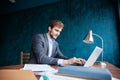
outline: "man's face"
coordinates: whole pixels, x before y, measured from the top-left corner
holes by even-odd
[[[62,28],[60,28],[56,26],[52,28],[50,26],[48,30],[50,31],[48,32],[51,38],[55,39],[59,36],[61,31],[62,31]]]

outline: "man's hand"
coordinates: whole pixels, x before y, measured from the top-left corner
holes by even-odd
[[[70,58],[72,59],[65,60],[63,61],[63,65],[69,65],[76,64],[81,65],[85,64],[86,60],[81,58]]]
[[[76,64],[80,65],[84,65],[86,62],[86,60],[81,58],[78,58],[80,62]]]

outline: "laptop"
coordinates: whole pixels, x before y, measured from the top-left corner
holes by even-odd
[[[85,67],[89,67],[93,65],[96,61],[100,54],[103,50],[103,49],[97,46],[96,46],[92,53],[86,62],[83,66]]]

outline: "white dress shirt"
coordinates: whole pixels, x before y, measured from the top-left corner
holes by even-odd
[[[48,57],[51,57],[52,53],[53,46],[54,42],[54,39],[53,39],[47,34],[48,39],[49,43],[49,50]],[[57,64],[60,65],[62,65],[63,61],[63,59],[58,59],[58,60]]]

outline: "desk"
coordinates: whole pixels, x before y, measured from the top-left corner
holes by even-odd
[[[107,62],[106,61],[107,67],[105,68],[109,69],[112,74],[113,77],[118,78],[120,79],[120,68],[117,67]],[[0,69],[19,69],[24,67],[24,65],[14,65],[12,66],[4,66],[0,67]],[[93,65],[93,67],[100,68],[101,67],[100,64],[95,65],[97,64]],[[58,66],[50,66],[56,69],[58,69]],[[37,77],[38,77],[38,76],[37,75]]]

